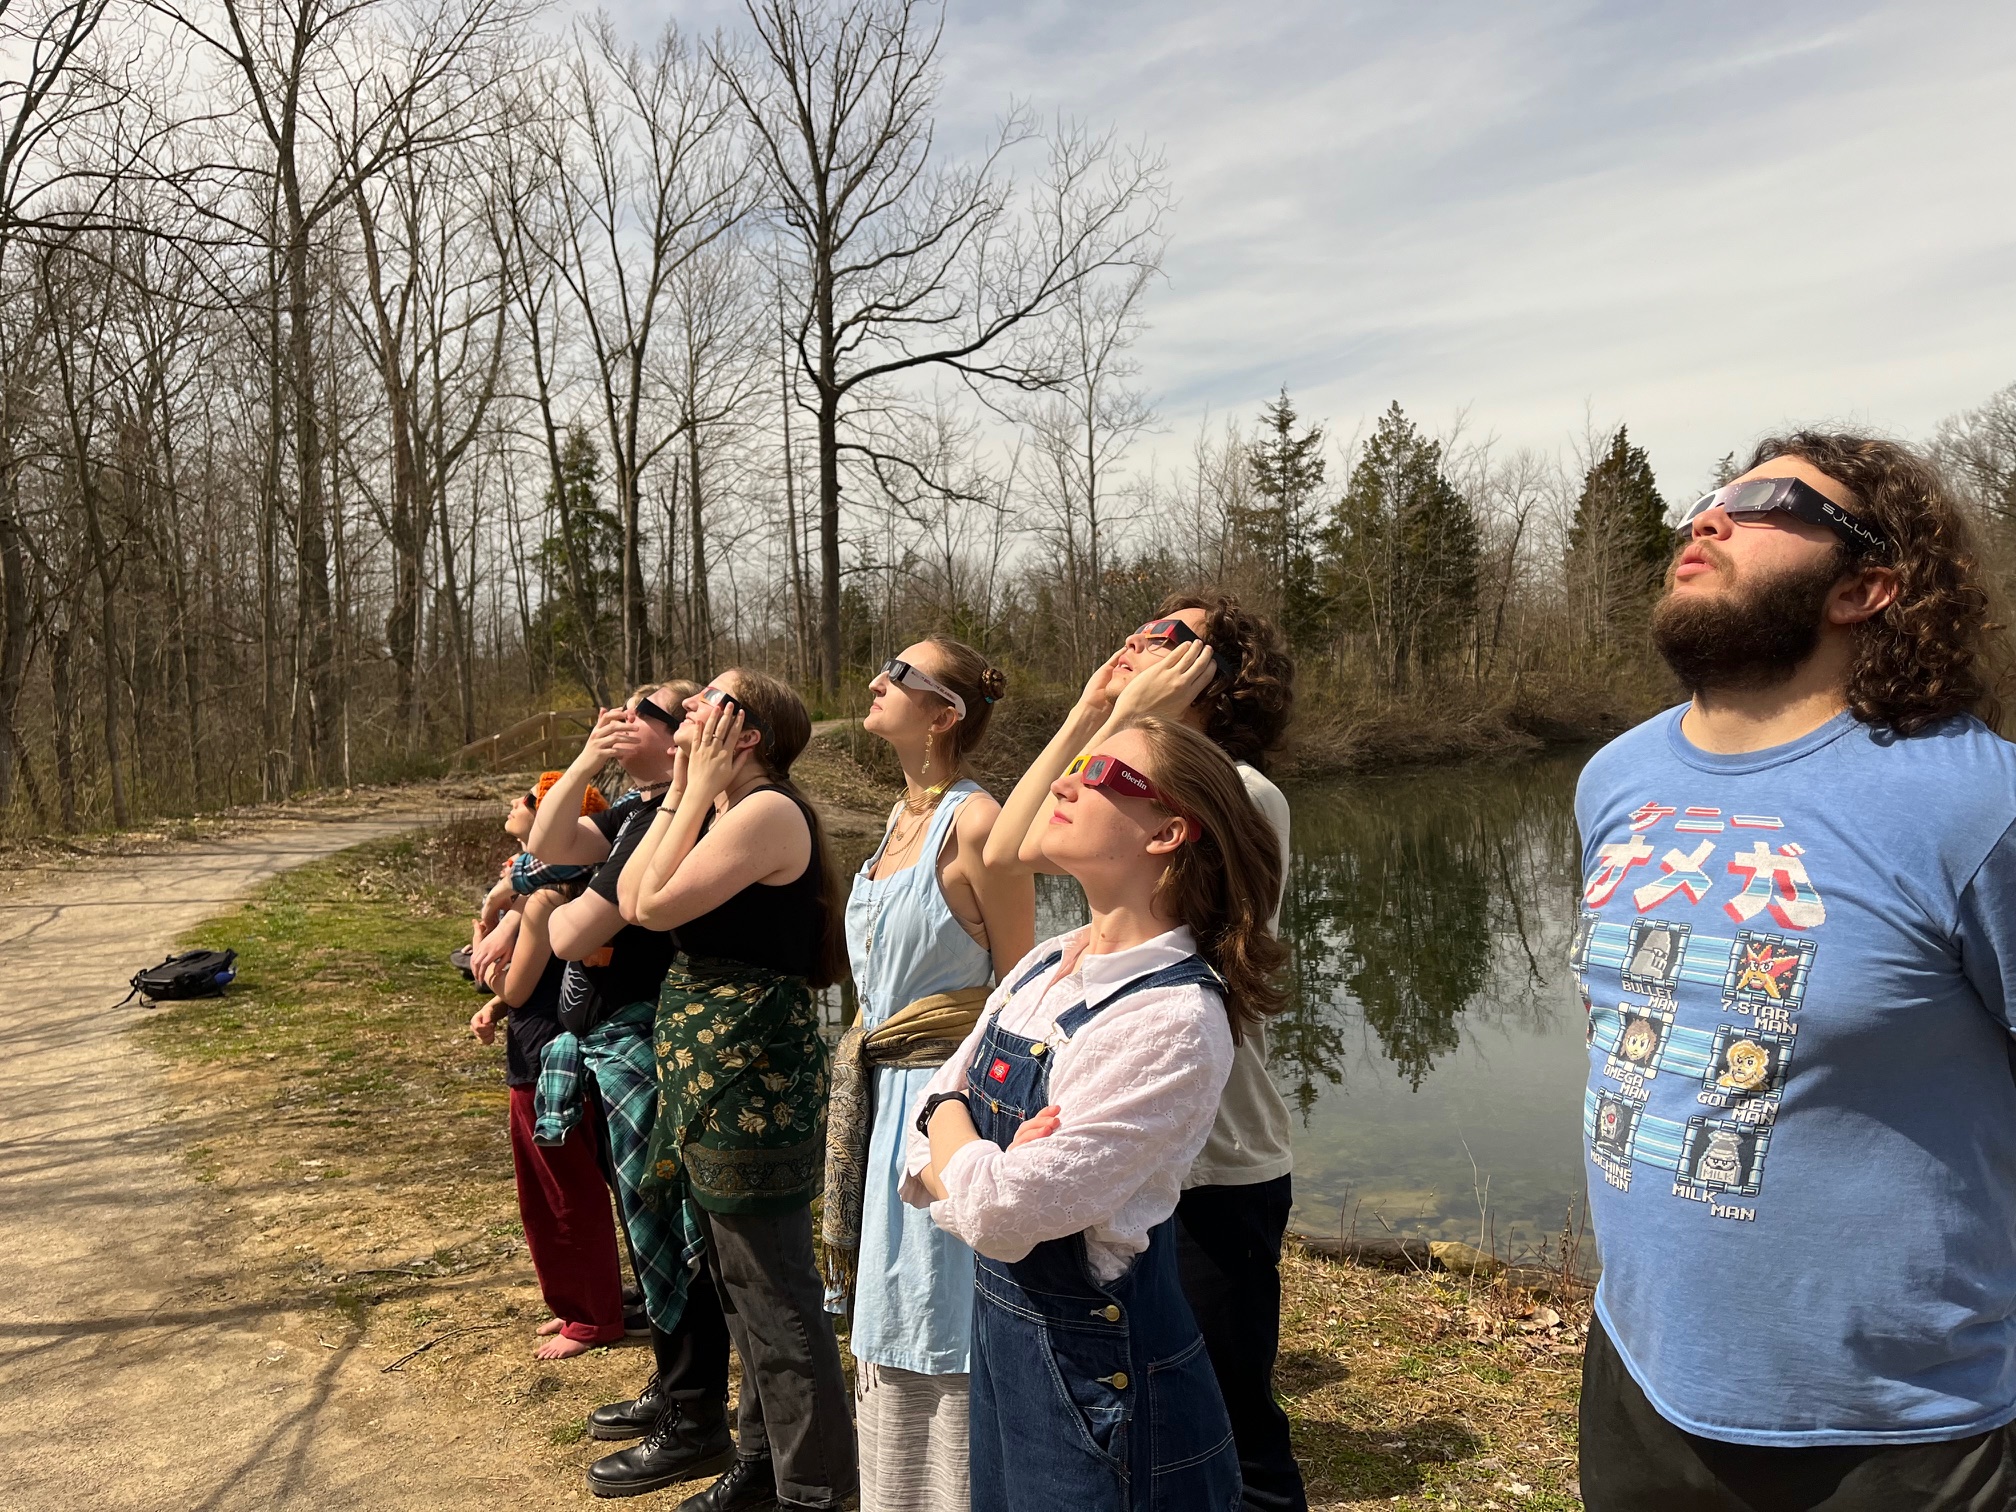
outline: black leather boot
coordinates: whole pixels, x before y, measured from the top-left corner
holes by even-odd
[[[766,1457],[751,1459],[737,1458],[731,1468],[704,1491],[687,1498],[679,1504],[675,1512],[767,1512],[778,1505],[772,1459]]]
[[[663,1414],[641,1443],[596,1460],[587,1470],[588,1487],[595,1497],[610,1498],[640,1495],[712,1474],[730,1465],[734,1456],[733,1439],[726,1420],[724,1403],[708,1409],[683,1410],[680,1403],[669,1402]]]
[[[671,1402],[660,1375],[655,1372],[636,1398],[603,1405],[593,1410],[587,1420],[589,1437],[599,1441],[618,1442],[643,1436],[652,1430]]]

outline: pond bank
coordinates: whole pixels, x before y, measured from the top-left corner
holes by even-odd
[[[587,1410],[629,1392],[649,1369],[645,1351],[629,1346],[554,1365],[531,1360],[531,1329],[542,1314],[515,1219],[499,1049],[478,1046],[462,1028],[477,997],[444,962],[464,933],[471,891],[497,854],[480,825],[363,846],[287,875],[197,934],[239,948],[244,974],[228,998],[167,1008],[143,1025],[142,1041],[162,1055],[209,1246],[232,1271],[219,1304],[271,1316],[275,1345],[314,1351],[327,1341],[379,1369],[436,1340],[393,1378],[446,1422],[483,1421],[484,1457],[519,1486],[535,1486],[550,1501],[586,1500],[579,1476],[597,1450],[582,1438]],[[1297,1250],[1285,1259],[1281,1391],[1318,1507],[1574,1508],[1574,1394],[1584,1314],[1575,1302],[1544,1300],[1499,1278],[1338,1263]]]

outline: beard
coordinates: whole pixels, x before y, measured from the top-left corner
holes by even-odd
[[[1765,689],[1786,681],[1814,652],[1819,642],[1825,601],[1843,570],[1835,552],[1811,567],[1748,581],[1737,579],[1721,594],[1677,597],[1671,586],[1655,606],[1650,620],[1654,646],[1689,693]],[[1711,563],[1729,576],[1728,558],[1710,550]]]

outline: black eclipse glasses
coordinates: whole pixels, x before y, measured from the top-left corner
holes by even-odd
[[[1674,529],[1683,536],[1691,533],[1694,522],[1711,509],[1719,507],[1733,518],[1781,512],[1829,530],[1859,556],[1886,553],[1890,542],[1874,524],[1840,506],[1796,477],[1741,480],[1705,495],[1684,510]]]
[[[676,731],[684,716],[672,714],[647,697],[639,700],[632,712],[640,717],[648,719],[664,728],[669,732]]]
[[[1203,640],[1187,622],[1179,618],[1166,618],[1145,623],[1134,634],[1146,641],[1162,641],[1169,651],[1189,642]],[[1219,673],[1230,681],[1237,676],[1237,665],[1229,655],[1215,646],[1209,647]]]
[[[729,691],[710,685],[700,691],[699,697],[708,704],[723,708],[731,706],[741,713],[746,728],[755,730],[768,742],[770,734],[766,724],[751,706]]]
[[[963,719],[967,712],[965,702],[961,696],[912,664],[898,658],[891,658],[884,663],[878,674],[892,682],[914,690],[928,692],[942,698],[951,706],[957,717]]]

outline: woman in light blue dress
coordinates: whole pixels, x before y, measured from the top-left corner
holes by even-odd
[[[956,641],[935,637],[909,647],[877,673],[863,729],[889,742],[902,764],[907,784],[881,845],[855,878],[847,912],[847,939],[861,1012],[836,1054],[824,1228],[826,1258],[835,1309],[851,1305],[850,1344],[857,1361],[857,1408],[863,1512],[968,1512],[967,1396],[973,1284],[972,1252],[899,1198],[905,1132],[915,1098],[971,1027],[994,979],[1034,946],[1034,878],[987,871],[980,858],[1000,806],[963,772],[964,759],[980,741],[1006,679],[978,653]]]

